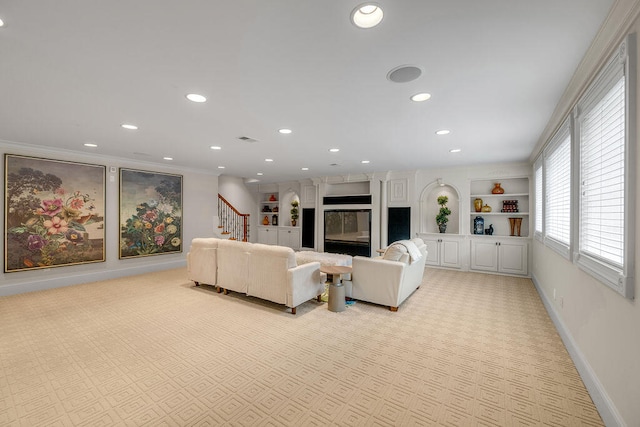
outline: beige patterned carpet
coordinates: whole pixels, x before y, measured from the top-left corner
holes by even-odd
[[[530,279],[428,269],[422,286],[394,313],[382,307],[359,302],[340,313],[328,312],[326,303],[306,302],[294,317],[281,306],[232,293],[226,296],[207,286],[195,287],[185,279],[187,271],[179,269],[159,273],[0,298],[0,426],[134,425],[167,426],[235,425],[240,426],[284,426],[342,425],[346,426],[493,425],[603,425],[601,420]]]

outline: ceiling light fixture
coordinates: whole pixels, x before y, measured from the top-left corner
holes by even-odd
[[[266,157],[265,162],[273,162],[273,159],[269,158],[267,158]]]
[[[262,172],[258,172],[257,175],[258,176],[263,176],[263,173]]]
[[[211,146],[210,149],[213,150],[221,150],[221,147],[219,146]]]
[[[438,135],[446,135],[450,133],[450,131],[445,129],[441,130],[439,130],[435,132]]]
[[[173,158],[171,157],[163,157],[163,159],[169,161],[173,160]]]
[[[310,170],[309,169],[308,167],[302,167],[301,170],[306,171]]]
[[[225,169],[225,166],[221,166],[223,165],[219,166],[218,165],[218,169]]]
[[[460,149],[452,149],[448,151],[451,153],[457,153],[463,151]]]
[[[0,27],[3,27],[4,25],[4,23],[2,19],[0,19]]]
[[[333,153],[338,152],[341,150],[338,148],[332,148],[328,150]]]
[[[364,164],[368,164],[371,162],[368,160],[362,160],[361,163]]]
[[[186,97],[189,100],[196,103],[203,103],[207,100],[205,96],[198,94],[190,93],[192,94],[187,94]]]
[[[98,145],[94,143],[85,143],[84,146],[92,148],[94,148],[98,147]]]
[[[431,94],[427,93],[419,93],[414,95],[413,94],[410,99],[415,102],[422,102],[427,100],[431,98]]]
[[[365,3],[356,7],[351,14],[351,20],[353,24],[360,28],[366,29],[374,27],[382,21],[384,14],[381,8],[376,3]]]
[[[136,125],[128,124],[124,123],[126,124],[122,124],[121,127],[128,130],[138,130],[138,127]]]
[[[292,130],[291,129],[283,128],[281,130],[280,128],[278,132],[282,134],[291,134],[292,132]]]

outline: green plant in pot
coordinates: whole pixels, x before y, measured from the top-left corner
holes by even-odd
[[[438,196],[437,201],[438,205],[440,205],[440,209],[435,219],[437,224],[439,228],[440,233],[445,233],[447,225],[449,219],[448,217],[451,213],[451,211],[446,205],[448,201],[448,196]]]
[[[291,225],[295,227],[297,223],[297,219],[299,218],[299,211],[298,209],[299,203],[297,200],[293,200],[291,203],[292,208],[291,208],[290,212],[291,216]]]

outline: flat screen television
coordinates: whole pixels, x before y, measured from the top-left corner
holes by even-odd
[[[346,254],[354,256],[357,255],[371,257],[371,209],[336,209],[336,210],[324,210],[324,248],[325,252]]]

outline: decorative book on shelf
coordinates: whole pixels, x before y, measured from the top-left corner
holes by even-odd
[[[503,200],[503,206],[501,212],[506,213],[515,213],[519,212],[518,204],[518,200]]]

